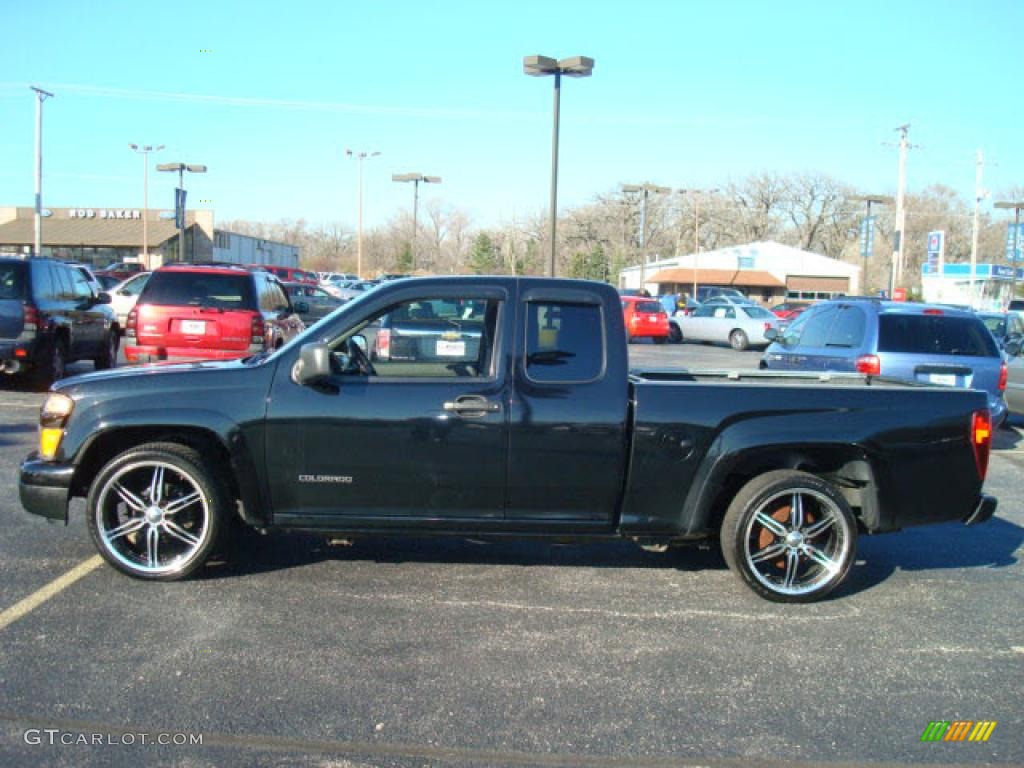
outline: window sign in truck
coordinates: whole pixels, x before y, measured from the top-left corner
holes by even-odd
[[[200,568],[235,517],[260,530],[300,530],[344,535],[530,536],[580,540],[627,539],[655,548],[719,539],[728,564],[747,586],[770,601],[815,601],[843,582],[854,559],[858,536],[947,521],[982,522],[992,516],[997,500],[982,493],[992,435],[984,392],[890,382],[859,374],[630,372],[619,297],[610,286],[582,281],[476,277],[413,279],[388,283],[346,304],[279,350],[231,362],[173,364],[84,375],[56,383],[41,410],[39,449],[20,468],[20,497],[29,512],[66,521],[70,496],[86,496],[88,527],[100,553],[112,566],[138,579],[182,579]]]

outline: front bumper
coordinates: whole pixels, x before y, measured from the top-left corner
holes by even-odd
[[[70,488],[75,469],[73,465],[50,462],[40,460],[37,454],[32,454],[21,465],[18,484],[21,504],[28,512],[51,519],[67,522]]]
[[[963,523],[968,526],[982,523],[990,519],[995,513],[997,506],[997,498],[983,494],[980,498],[978,504],[973,512],[963,519]]]

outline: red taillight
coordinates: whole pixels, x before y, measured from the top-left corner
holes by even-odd
[[[23,325],[22,330],[17,339],[20,342],[27,342],[32,340],[36,337],[38,328],[39,320],[38,310],[33,306],[26,304],[23,307]]]
[[[998,390],[1001,392],[1005,391],[1008,381],[1008,365],[1004,360],[1001,364],[1000,372],[998,382]]]
[[[765,322],[764,323],[764,331],[767,331],[773,327],[772,323],[767,321]]]
[[[944,314],[943,310],[935,309],[925,309],[923,312],[924,315],[942,315]]]
[[[971,431],[971,441],[980,480],[984,480],[986,476],[992,438],[992,427],[989,411],[976,411],[973,415]]]
[[[377,334],[375,339],[374,350],[376,357],[381,360],[386,360],[390,359],[390,353],[391,333],[390,329],[380,329]]]
[[[856,359],[856,370],[861,373],[877,376],[880,375],[880,358],[876,355],[862,355]]]
[[[126,322],[126,326],[125,333],[126,337],[132,339],[136,338],[137,321],[138,313],[137,308],[133,308],[129,313]]]
[[[251,345],[264,345],[266,338],[266,331],[262,315],[258,314],[254,314],[251,319]]]

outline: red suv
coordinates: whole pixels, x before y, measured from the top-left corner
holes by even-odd
[[[668,317],[659,301],[655,299],[638,296],[620,296],[628,342],[632,342],[634,338],[651,337],[655,343],[665,343],[669,336],[669,326]]]
[[[252,264],[247,266],[248,269],[262,271],[272,274],[278,278],[283,282],[295,282],[313,285],[319,285],[319,280],[315,274],[299,268]]]
[[[268,273],[227,266],[172,265],[154,271],[127,319],[125,355],[130,362],[179,361],[238,358],[277,348],[303,330],[304,326],[279,281]]]

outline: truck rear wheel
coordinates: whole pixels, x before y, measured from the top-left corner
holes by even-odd
[[[192,448],[175,443],[148,443],[120,454],[106,464],[92,483],[87,500],[87,522],[93,541],[103,558],[120,571],[138,579],[168,581],[183,579],[201,567],[212,552],[229,508],[229,496],[219,478],[209,470],[200,453]]]
[[[746,585],[763,598],[778,602],[812,602],[822,598],[844,581],[854,560],[856,549],[857,529],[853,513],[848,503],[835,487],[813,474],[792,470],[767,472],[749,481],[734,498],[725,515],[720,533],[723,554],[728,565]]]

